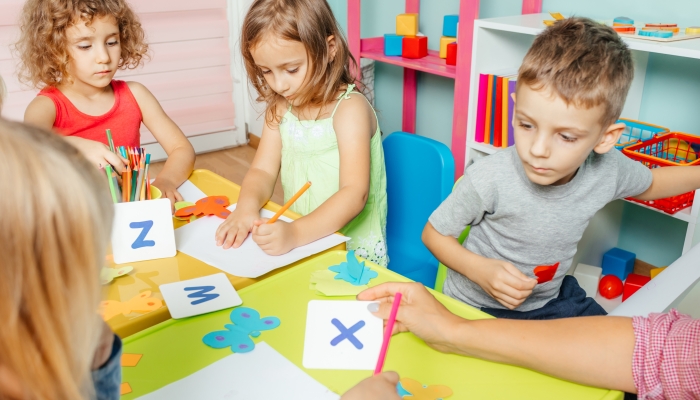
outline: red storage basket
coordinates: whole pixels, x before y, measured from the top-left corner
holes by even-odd
[[[641,162],[651,169],[667,166],[689,166],[700,165],[700,159],[694,148],[700,148],[700,137],[693,135],[677,132],[670,132],[622,149],[623,154],[632,159]],[[674,214],[683,209],[692,206],[694,198],[694,191],[675,196],[651,201],[643,201],[628,197],[628,200],[644,204],[670,214]]]

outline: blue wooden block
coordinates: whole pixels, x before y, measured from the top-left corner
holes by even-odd
[[[602,264],[602,275],[614,275],[624,281],[633,270],[636,257],[636,254],[617,248],[613,248],[604,254]]]
[[[388,56],[402,56],[402,46],[403,36],[398,35],[394,34],[384,34],[384,54]]]
[[[445,15],[443,22],[443,31],[442,36],[457,37],[457,24],[459,20],[459,15]]]

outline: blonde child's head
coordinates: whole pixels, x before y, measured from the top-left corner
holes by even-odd
[[[285,99],[295,106],[321,106],[330,102],[337,98],[339,90],[345,85],[352,84],[355,80],[351,72],[351,62],[356,65],[340,29],[326,0],[255,0],[245,18],[242,29],[241,47],[247,74],[259,95],[258,100],[267,102],[266,118],[269,122],[275,120],[276,110],[275,106],[279,100]]]
[[[90,367],[102,324],[97,313],[100,298],[99,269],[103,262],[113,213],[105,180],[98,172],[78,151],[56,135],[18,123],[0,120],[0,185],[3,189],[0,198],[0,209],[4,212],[0,225],[0,316],[3,326],[0,332],[0,376],[7,378],[8,373],[23,393],[21,399],[87,399],[91,392]],[[0,398],[12,397],[6,386],[0,385]]]
[[[117,33],[115,46],[114,41],[109,43],[109,47],[118,46],[120,51],[117,52],[113,61],[114,71],[110,71],[109,81],[117,69],[136,68],[141,64],[149,49],[145,42],[145,35],[139,19],[125,0],[27,0],[23,8],[20,21],[21,33],[20,39],[15,46],[20,58],[20,79],[34,87],[57,86],[62,83],[69,82],[79,74],[79,69],[87,67],[74,64],[78,55],[82,57],[91,49],[86,49],[86,43],[81,43],[68,36],[78,27],[88,34],[96,29],[91,25],[97,20],[103,20],[112,25]]]
[[[624,124],[616,123],[621,114],[633,77],[634,68],[631,52],[617,33],[609,27],[585,18],[569,18],[558,22],[538,35],[525,57],[518,73],[515,109],[513,121],[516,149],[529,179],[541,185],[560,184],[568,182],[592,151],[602,154],[612,149],[624,128]]]

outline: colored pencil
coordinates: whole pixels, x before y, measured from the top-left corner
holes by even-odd
[[[277,221],[277,220],[295,201],[311,186],[311,182],[307,182],[293,197],[289,199],[283,207],[269,220],[268,220],[267,224],[271,224]]]
[[[394,298],[389,318],[385,329],[383,341],[378,360],[375,368],[374,375],[376,375],[382,372],[383,367],[390,340],[392,336],[393,327],[395,323],[396,318],[399,306],[401,301],[402,295],[399,291],[394,296]]]
[[[118,203],[115,190],[114,185],[112,178],[112,169],[111,167],[108,163],[105,167],[105,170],[107,174],[110,190],[111,195],[114,203]]]
[[[115,153],[115,149],[114,145],[113,140],[110,129],[107,129],[106,132],[107,137],[111,152]]]

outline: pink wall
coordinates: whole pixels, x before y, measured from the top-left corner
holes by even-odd
[[[141,18],[150,46],[151,60],[138,70],[119,71],[115,78],[141,82],[154,94],[168,114],[188,136],[217,132],[234,129],[234,107],[232,99],[233,84],[230,72],[231,57],[228,38],[229,34],[225,0],[129,0]],[[22,120],[27,104],[34,98],[37,91],[20,85],[16,75],[16,63],[9,46],[16,40],[19,33],[17,21],[23,2],[18,0],[3,0],[0,4],[0,73],[6,81],[8,94],[2,116],[9,119]],[[148,130],[142,125],[142,143],[151,143],[155,141]]]

